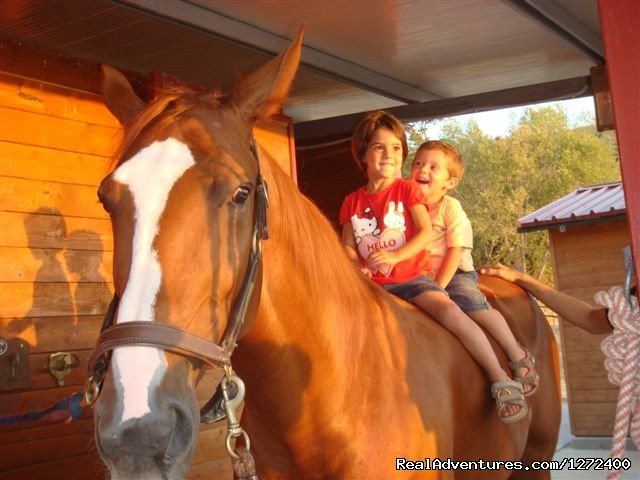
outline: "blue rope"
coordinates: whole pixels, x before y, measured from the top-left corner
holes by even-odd
[[[81,402],[83,398],[83,393],[76,393],[61,400],[54,405],[43,410],[10,416],[0,417],[0,426],[12,425],[24,422],[30,422],[38,420],[43,417],[57,411],[65,410],[69,410],[71,422],[76,420],[82,415],[82,409]]]

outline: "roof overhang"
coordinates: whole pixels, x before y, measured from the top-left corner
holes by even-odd
[[[621,181],[604,184],[582,187],[519,219],[518,233],[522,233],[555,228],[562,230],[568,226],[582,225],[622,219],[626,218],[626,205]]]
[[[345,125],[362,112],[383,108],[390,109],[406,120],[423,119],[591,94],[588,78],[591,67],[602,65],[602,46],[596,0],[491,0],[371,1],[366,4],[345,0],[309,2],[245,0],[241,2],[214,0],[69,0],[61,3],[47,0],[11,0],[0,11],[0,36],[141,73],[160,71],[180,78],[191,84],[227,91],[240,74],[250,71],[284,48],[303,23],[308,23],[300,69],[285,111],[295,122],[301,140],[307,130],[318,134],[321,120],[338,117]]]

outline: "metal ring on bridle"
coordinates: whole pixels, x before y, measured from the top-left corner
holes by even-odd
[[[250,440],[248,434],[242,429],[241,431],[234,434],[230,431],[228,431],[225,442],[227,453],[234,459],[239,459],[240,457],[235,450],[231,445],[231,439],[236,438],[242,436],[244,441],[245,447],[248,450],[250,450]]]
[[[97,380],[95,376],[91,376],[86,379],[84,390],[84,400],[87,405],[91,405],[95,401],[98,396],[100,392],[100,387]]]

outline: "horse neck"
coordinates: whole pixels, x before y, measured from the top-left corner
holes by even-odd
[[[381,326],[383,330],[397,323],[393,309],[386,299],[381,298],[375,286],[355,269],[345,253],[331,224],[310,201],[303,197],[291,181],[277,170],[272,178],[267,178],[270,190],[269,224],[270,238],[263,243],[264,268],[260,305],[255,323],[242,343],[243,351],[251,350],[252,361],[273,372],[282,369],[290,376],[292,368],[318,361],[322,362],[323,369],[339,368],[356,363],[365,349],[387,349],[387,345],[373,346],[377,342],[385,343],[385,337],[373,339],[369,331]]]

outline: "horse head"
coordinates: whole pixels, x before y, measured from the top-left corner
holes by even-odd
[[[281,107],[299,63],[303,30],[285,51],[241,81],[227,97],[183,91],[168,92],[147,105],[140,99],[122,73],[103,66],[103,91],[106,105],[126,128],[117,166],[102,182],[97,195],[111,218],[114,238],[114,285],[118,303],[114,306],[113,325],[106,329],[91,363],[100,365],[94,387],[102,389],[95,405],[96,441],[99,452],[114,478],[182,479],[193,455],[200,419],[194,388],[207,364],[226,364],[235,340],[222,341],[237,308],[256,310],[256,296],[239,299],[247,288],[244,280],[251,272],[259,285],[259,269],[248,260],[255,252],[262,207],[256,199],[262,187],[257,156],[252,151],[252,124],[256,118],[270,115]],[[109,331],[121,332],[109,338]]]

